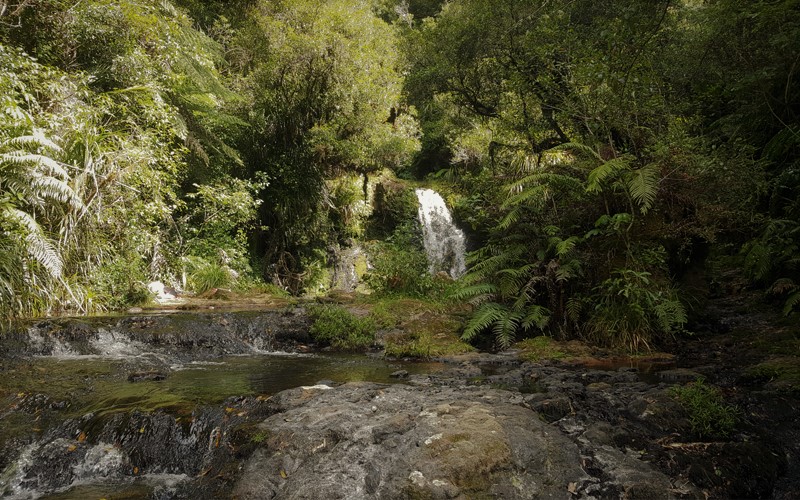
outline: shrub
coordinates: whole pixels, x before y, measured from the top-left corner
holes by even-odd
[[[365,281],[374,292],[383,295],[399,295],[415,297],[438,297],[447,296],[448,288],[452,286],[452,280],[446,276],[433,276],[428,270],[428,260],[421,243],[421,236],[415,222],[410,222],[399,226],[387,242],[375,243],[368,250],[371,269],[364,277]]]
[[[207,261],[199,257],[186,257],[186,261],[189,273],[188,285],[196,294],[202,294],[212,289],[225,287],[231,284],[232,278],[230,271],[227,267]]]
[[[374,343],[376,328],[374,320],[370,317],[358,317],[343,307],[331,305],[311,307],[308,312],[312,320],[310,332],[313,339],[317,342],[330,345],[336,349],[351,350],[366,349]]]
[[[151,295],[146,284],[148,280],[144,261],[134,255],[119,255],[117,258],[96,269],[93,274],[95,299],[100,307],[107,307],[111,309],[122,309],[129,306],[145,304],[151,300]]]
[[[706,384],[701,379],[683,386],[677,386],[672,389],[672,393],[688,413],[692,429],[699,437],[722,438],[729,436],[735,427],[739,419],[738,410],[735,406],[725,404],[723,396],[717,388]]]
[[[681,329],[687,320],[686,311],[673,289],[661,285],[651,278],[650,273],[637,271],[630,269],[622,269],[614,272],[612,276],[595,289],[598,295],[598,299],[589,321],[588,335],[592,341],[617,346],[623,346],[634,352],[650,350],[653,339],[659,336],[670,335]]]

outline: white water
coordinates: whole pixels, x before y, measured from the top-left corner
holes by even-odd
[[[423,234],[424,245],[429,264],[429,270],[432,274],[443,271],[455,279],[460,277],[466,272],[465,257],[465,238],[463,232],[455,226],[450,213],[441,196],[435,191],[428,189],[417,189],[416,194],[420,204],[418,212]]]

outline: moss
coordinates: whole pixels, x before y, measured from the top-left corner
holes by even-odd
[[[772,389],[784,392],[800,392],[800,358],[796,357],[782,357],[769,360],[758,364],[747,369],[743,375],[745,380],[755,383],[762,383],[769,386]]]
[[[739,411],[735,406],[726,404],[722,394],[717,387],[706,384],[701,378],[700,380],[672,388],[671,392],[688,413],[692,429],[699,437],[724,438],[729,436],[733,431],[739,420]]]
[[[309,308],[309,315],[313,321],[309,332],[315,341],[330,345],[336,349],[355,350],[367,348],[374,343],[376,327],[374,320],[369,317],[361,317],[357,316],[342,306],[330,305]]]
[[[539,361],[545,359],[563,359],[569,356],[559,343],[551,338],[544,336],[538,336],[536,337],[527,339],[517,343],[515,347],[522,350],[520,355],[522,358],[531,361]]]
[[[439,303],[409,298],[379,300],[371,305],[371,315],[382,328],[398,330],[385,338],[385,355],[391,357],[409,357],[422,358],[439,357],[470,352],[475,349],[461,340],[459,334],[463,322],[458,308]]]

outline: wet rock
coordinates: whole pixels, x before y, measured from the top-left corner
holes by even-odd
[[[557,397],[536,402],[530,406],[535,411],[547,422],[554,422],[564,417],[574,411],[570,399],[566,397]]]
[[[666,382],[693,382],[703,377],[699,372],[681,368],[659,371],[658,374],[658,378]]]
[[[156,381],[162,381],[167,378],[167,374],[162,372],[154,371],[147,371],[145,372],[134,372],[129,374],[127,378],[129,382]]]
[[[398,370],[390,374],[390,377],[394,378],[403,379],[408,378],[409,374],[410,373],[406,370]]]
[[[241,498],[259,498],[263,491],[269,496],[315,499],[342,498],[448,498],[499,495],[505,498],[521,498],[563,496],[571,482],[579,483],[588,477],[581,468],[577,447],[557,430],[542,422],[529,410],[508,402],[515,396],[508,392],[490,389],[417,388],[368,384],[347,384],[327,391],[297,389],[278,394],[275,404],[283,410],[259,425],[271,436],[246,464],[233,494]],[[292,458],[294,471],[285,468],[286,457]]]
[[[619,484],[623,498],[634,500],[646,500],[669,499],[676,497],[670,492],[672,486],[669,478],[646,463],[629,453],[624,453],[618,449],[607,446],[599,446],[594,451],[593,456],[595,463],[608,477],[607,482],[613,482]]]
[[[213,313],[183,312],[171,314],[133,315],[125,317],[61,318],[37,322],[8,333],[0,347],[0,355],[8,357],[26,355],[91,355],[114,356],[136,355],[145,350],[149,352],[158,351],[169,355],[194,359],[207,359],[229,354],[244,354],[267,351],[296,351],[295,346],[305,344],[310,340],[308,331],[309,321],[303,309],[297,308],[292,310],[246,311]]]

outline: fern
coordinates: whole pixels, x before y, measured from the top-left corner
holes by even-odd
[[[489,283],[480,283],[475,285],[460,288],[454,291],[450,296],[453,300],[462,301],[466,300],[471,303],[478,304],[482,303],[490,299],[500,291],[496,285]]]
[[[646,214],[654,204],[658,191],[659,178],[660,172],[658,166],[653,163],[642,168],[630,172],[628,176],[626,184],[633,200],[637,203],[642,213]]]
[[[629,155],[624,155],[610,160],[593,169],[589,174],[587,178],[587,184],[586,191],[594,193],[600,193],[603,189],[603,183],[617,178],[621,172],[629,171],[631,162],[633,158]]]
[[[544,330],[549,323],[551,314],[550,310],[541,306],[535,305],[528,308],[521,324],[525,330],[535,327],[540,330]]]
[[[46,237],[40,225],[27,213],[17,209],[10,209],[5,212],[8,217],[23,228],[24,239],[26,243],[25,249],[29,256],[44,267],[54,279],[61,276],[63,265],[61,258],[54,246]]]
[[[602,160],[602,158],[598,152],[594,149],[584,144],[573,142],[569,142],[567,143],[561,144],[550,149],[549,151],[566,151],[581,154],[585,156],[593,159]]]
[[[472,316],[467,323],[464,331],[460,337],[466,341],[471,341],[480,333],[501,319],[507,312],[507,308],[500,304],[492,302],[488,302],[483,304],[475,310]]]
[[[505,349],[511,346],[515,338],[515,334],[519,327],[523,316],[522,312],[510,311],[506,310],[503,315],[496,320],[492,326],[492,331],[496,341],[501,348]]]
[[[783,313],[785,316],[789,316],[800,303],[800,289],[799,289],[793,293],[789,296],[784,304]]]
[[[556,254],[560,257],[564,257],[570,253],[581,240],[581,238],[577,236],[572,236],[564,240],[557,239],[555,247],[556,247]]]

